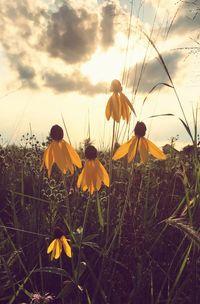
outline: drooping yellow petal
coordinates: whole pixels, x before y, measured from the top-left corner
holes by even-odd
[[[127,142],[121,145],[116,151],[113,157],[112,158],[113,160],[117,160],[121,158],[127,154],[130,146],[134,137],[132,138]]]
[[[121,104],[120,99],[118,93],[113,93],[112,98],[111,96],[112,100],[112,107],[111,112],[112,110],[112,115],[113,119],[117,122],[119,122],[121,117]]]
[[[60,141],[53,140],[52,142],[45,151],[43,157],[42,165],[41,166],[41,170],[44,166],[47,168],[48,172],[48,176],[50,177],[53,164],[56,163],[56,164],[61,171],[65,174],[69,169],[72,175],[74,172],[74,165],[75,165],[80,168],[82,167],[81,161],[78,155],[71,145],[70,145],[64,140],[58,140]]]
[[[91,194],[95,191],[95,185],[97,177],[96,167],[95,164],[95,160],[89,160],[87,161],[86,178],[86,182],[88,189]]]
[[[129,163],[133,160],[134,160],[135,157],[138,150],[138,146],[139,142],[137,141],[141,140],[136,136],[135,135],[132,139],[131,145],[129,146],[128,155],[128,163]]]
[[[121,99],[126,103],[133,112],[136,116],[136,114],[135,111],[131,103],[127,97],[126,95],[121,92],[120,95]]]
[[[153,143],[150,140],[146,139],[146,140],[148,144],[149,152],[156,158],[161,160],[165,160],[166,159],[166,155]]]
[[[48,150],[49,146],[44,152],[43,154],[42,161],[40,168],[40,172],[45,166],[45,159],[48,152]]]
[[[56,250],[56,241],[54,244],[53,250],[51,254],[51,261],[55,258]]]
[[[79,176],[78,179],[77,183],[77,187],[80,188],[80,186],[82,190],[85,191],[86,191],[88,187],[87,188],[86,181],[86,162],[88,161],[86,161],[83,169],[82,170],[82,171]]]
[[[148,159],[148,144],[146,138],[142,137],[141,137],[139,141],[139,146],[138,151],[139,149],[140,158],[142,163],[146,163]]]
[[[68,257],[72,257],[72,253],[70,245],[69,245],[65,236],[62,236],[60,239],[61,241],[65,252]]]
[[[128,106],[126,102],[125,103],[123,99],[121,99],[121,95],[120,97],[121,103],[121,114],[124,120],[126,120],[127,124],[130,118],[130,111]]]
[[[63,155],[65,165],[65,169],[63,169],[67,171],[68,169],[71,173],[72,174],[74,173],[74,169],[73,162],[71,158],[71,156],[67,148],[66,143],[64,140],[61,140],[59,144]]]
[[[86,161],[84,167],[78,178],[77,185],[78,188],[82,187],[80,188],[84,191],[85,191],[90,187],[91,183],[91,161],[87,160]]]
[[[102,164],[100,162],[97,158],[95,161],[96,173],[95,188],[96,191],[99,191],[102,185],[103,179],[103,172],[100,165]]]
[[[55,238],[50,244],[47,249],[47,252],[48,254],[52,252],[54,248],[56,240]]]
[[[77,186],[79,189],[82,184],[84,171],[84,167],[79,175],[77,182]]]
[[[106,107],[105,113],[107,120],[109,120],[111,116],[111,108],[112,96],[111,96],[108,101]]]
[[[48,176],[50,177],[51,173],[54,160],[53,155],[52,144],[50,144],[44,152],[43,157],[42,164],[40,169],[43,170],[41,169],[45,166],[47,168],[48,172]]]
[[[83,185],[82,188],[83,191],[86,191],[88,189],[87,185]]]
[[[84,191],[88,190],[92,195],[94,191],[98,191],[101,188],[102,182],[107,186],[109,186],[109,178],[108,174],[106,170],[97,158],[93,160],[86,160],[84,167],[80,175],[79,176],[77,183],[77,187],[81,187],[83,191]]]
[[[91,180],[90,186],[89,184],[88,190],[92,195],[95,189],[93,184]]]
[[[44,160],[45,162],[46,167],[49,171],[49,169],[52,165],[53,161],[53,157],[52,144],[50,144],[46,151],[45,158]]]
[[[96,186],[96,190],[99,191],[101,187],[102,183],[102,180],[99,174],[97,176]]]
[[[92,161],[88,160],[85,162],[85,184],[89,189],[90,185],[91,178],[91,174],[90,170],[91,172],[90,168],[91,170],[90,166],[91,168],[90,163]]]
[[[50,253],[52,250],[51,257],[51,262],[55,257],[56,251],[57,239],[54,239],[49,246],[47,250],[47,253]]]
[[[56,239],[56,246],[55,259],[58,259],[60,257],[62,250],[62,244],[60,240],[61,239]]]
[[[109,176],[105,168],[97,158],[96,161],[96,166],[98,169],[98,171],[100,178],[107,187],[109,187],[110,183]]]
[[[62,150],[62,142],[60,141],[55,141],[52,143],[53,147],[53,152],[54,160],[57,165],[61,171],[65,174],[67,169],[66,163],[63,151]]]
[[[73,164],[77,166],[79,168],[83,167],[82,166],[81,160],[79,156],[76,151],[75,151],[71,145],[64,141],[65,144],[69,153],[71,159]]]
[[[93,192],[97,190],[97,184],[98,174],[98,170],[96,164],[96,159],[92,161],[91,164],[91,185],[93,185],[92,189],[93,191]]]

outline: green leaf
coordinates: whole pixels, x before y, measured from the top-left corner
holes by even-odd
[[[99,245],[97,243],[93,242],[84,242],[83,240],[82,245],[85,246],[95,249],[99,249]]]
[[[104,225],[104,221],[102,211],[101,204],[98,193],[97,194],[97,201],[96,199],[97,204],[98,216],[100,225],[103,229]]]
[[[64,283],[65,285],[61,290],[59,294],[57,296],[58,299],[70,296],[70,294],[74,291],[76,287],[75,284],[71,281],[65,281]]]
[[[86,288],[86,293],[88,304],[91,304],[91,300],[89,296],[88,290]]]
[[[71,279],[71,276],[63,269],[55,267],[43,267],[38,269],[37,269],[33,272],[42,272],[54,274],[66,277],[70,279]]]
[[[78,285],[77,286],[74,282],[70,281],[65,281],[64,283],[65,285],[58,295],[57,297],[58,299],[60,298],[64,298],[68,297],[73,293],[80,293],[80,292],[82,293],[84,289],[83,288],[82,286]]]
[[[85,237],[84,237],[83,241],[86,242],[90,241],[94,239],[100,235],[97,234],[91,234],[89,235]]]

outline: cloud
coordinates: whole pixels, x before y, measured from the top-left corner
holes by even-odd
[[[70,64],[77,63],[88,60],[95,50],[97,46],[98,15],[83,8],[75,9],[65,2],[63,5],[59,7],[57,11],[52,13],[49,21],[46,33],[44,33],[44,38],[42,37],[43,46],[46,50],[51,56],[63,59],[66,62]]]
[[[93,95],[103,93],[107,92],[106,91],[107,87],[106,83],[103,82],[95,84],[95,85],[90,82],[88,78],[82,75],[79,71],[75,72],[71,75],[61,74],[58,73],[53,71],[50,71],[45,73],[43,77],[44,81],[46,87],[53,89],[56,93],[60,93],[67,92],[76,91],[80,93],[80,94],[89,95]]]
[[[145,93],[147,94],[154,86],[160,82],[165,82],[170,84],[169,80],[163,67],[161,63],[158,59],[159,58],[154,58],[146,63],[145,67],[142,73],[142,77],[139,85],[138,92],[139,93]],[[176,51],[172,52],[167,52],[162,54],[164,60],[168,69],[172,79],[178,74],[180,62],[183,56],[184,55],[179,52]],[[129,82],[128,86],[131,88],[135,87],[138,82],[142,68],[142,63],[137,64],[139,65],[133,67],[130,71],[129,78]],[[135,81],[133,85],[134,78],[136,80]]]
[[[199,0],[197,1],[187,2],[183,2],[183,3],[175,20],[172,26],[171,31],[173,33],[177,35],[189,33],[191,33],[191,31],[199,31],[200,23],[200,12],[199,14],[200,6],[200,2]]]
[[[58,0],[52,1],[50,5],[41,0],[34,1],[30,0],[17,0],[13,2],[7,1],[0,1],[0,26],[1,44],[9,61],[13,73],[16,77],[16,81],[26,82],[27,87],[40,89],[48,87],[57,92],[77,91],[82,94],[95,94],[105,92],[105,84],[101,83],[97,85],[93,85],[88,78],[81,74],[81,65],[89,60],[95,53],[97,49],[106,49],[114,45],[114,39],[116,30],[114,20],[115,17],[120,15],[122,11],[118,0],[108,1],[94,7],[94,0],[91,0],[90,5],[78,6],[79,2],[73,1]],[[72,72],[76,70],[76,75]]]
[[[106,49],[114,43],[114,20],[116,12],[116,3],[112,2],[107,2],[106,4],[102,6],[102,18],[100,26],[101,26],[101,32],[102,36],[101,41],[102,46]]]
[[[40,26],[40,21],[45,18],[45,12],[44,7],[40,6],[36,6],[29,0],[25,0],[21,1],[9,2],[5,1],[0,2],[0,27],[1,43],[4,49],[6,55],[8,59],[13,72],[17,73],[18,77],[22,82],[26,81],[26,84],[33,88],[37,87],[35,80],[36,73],[35,60],[37,60],[36,51],[34,51],[35,45],[37,38],[38,33],[41,31]]]
[[[169,27],[169,25],[172,21],[171,29],[170,27],[170,32],[174,35],[186,34],[190,33],[194,31],[199,31],[200,21],[200,0],[180,0],[176,1],[172,0],[165,1],[167,0],[161,0],[158,13],[158,17],[162,23],[164,18],[167,18],[167,30]],[[148,1],[154,8],[155,12],[157,3],[153,0],[148,0]]]
[[[174,35],[174,36],[191,34],[195,31],[199,31],[200,21],[200,0],[176,0],[178,1],[170,0],[160,0],[158,6],[158,1],[152,0],[146,0],[144,5],[144,9],[147,13],[145,19],[149,21],[149,5],[154,11],[154,16],[156,13],[156,25],[159,31],[161,26],[164,27],[166,24],[166,32],[170,27],[170,33]],[[150,24],[152,27],[152,18]]]

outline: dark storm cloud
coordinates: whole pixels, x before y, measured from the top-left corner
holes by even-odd
[[[75,9],[66,3],[65,2],[56,12],[52,13],[45,36],[46,49],[51,56],[63,59],[66,62],[72,64],[77,63],[88,60],[95,50],[97,46],[98,15],[95,13],[90,12],[83,8],[81,9]]]
[[[184,2],[179,11],[179,13],[176,18],[172,26],[171,31],[174,34],[178,34],[176,35],[183,34],[192,34],[194,30],[195,31],[198,30],[199,32],[200,22],[200,0],[195,1],[195,0],[191,1],[188,1]]]
[[[145,68],[143,72],[138,91],[140,93],[147,93],[157,84],[161,82],[165,82],[170,84],[169,80],[163,67],[161,63],[158,59],[159,58],[156,58],[146,63]],[[179,52],[169,52],[167,53],[163,53],[163,57],[172,79],[178,74],[179,70],[179,65],[183,55]],[[137,84],[140,74],[142,67],[142,63],[139,63],[139,64],[131,69],[129,77],[129,87],[132,87],[131,88]],[[136,79],[135,83],[133,84],[134,79]]]
[[[116,12],[116,4],[112,2],[113,3],[109,3],[109,2],[102,6],[102,18],[100,26],[101,26],[101,43],[104,48],[107,48],[113,45],[114,41],[114,20]]]
[[[78,72],[74,72],[74,74],[69,76],[67,75],[60,74],[55,72],[49,72],[45,73],[43,77],[44,81],[46,87],[48,87],[52,89],[57,93],[70,92],[78,92],[82,94],[89,95],[93,95],[103,93],[105,93],[107,88],[106,83],[101,82],[94,85],[90,82],[88,78],[84,76],[77,71]]]

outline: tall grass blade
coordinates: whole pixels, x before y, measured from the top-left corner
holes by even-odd
[[[190,253],[192,248],[192,244],[190,244],[184,258],[178,273],[174,283],[170,291],[169,297],[167,303],[168,304],[172,303],[172,298],[177,286],[180,279],[186,266],[188,259]]]
[[[170,218],[166,220],[166,224],[167,223],[172,226],[178,229],[184,233],[187,238],[197,246],[200,247],[200,236],[199,232],[194,230],[191,226],[188,225],[183,223],[180,219],[172,219]]]
[[[151,116],[148,118],[153,118],[165,116],[172,116],[178,118],[181,122],[186,130],[192,141],[192,143],[194,143],[194,139],[192,135],[191,131],[188,125],[179,117],[178,117],[175,115],[171,113],[167,113],[165,114],[160,114]]]
[[[173,88],[173,86],[167,83],[161,82],[158,83],[154,86],[153,87],[148,93],[144,99],[143,102],[143,106],[144,104],[148,98],[149,96],[158,86],[163,85],[168,87]]]

